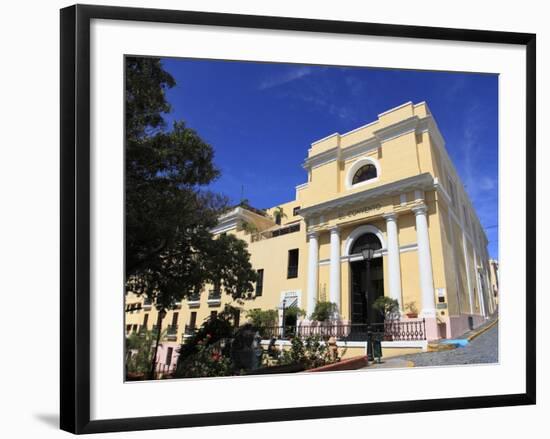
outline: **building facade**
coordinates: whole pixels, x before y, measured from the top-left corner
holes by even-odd
[[[446,150],[444,140],[426,104],[409,102],[378,115],[377,120],[344,134],[335,133],[311,144],[303,164],[308,181],[296,187],[295,199],[261,213],[239,207],[223,215],[213,233],[232,233],[247,242],[252,264],[261,276],[252,297],[236,305],[242,309],[242,323],[246,318],[246,310],[256,308],[281,310],[283,299],[286,307],[296,306],[306,311],[306,322],[318,301],[330,301],[337,305],[339,322],[363,323],[365,289],[369,288],[369,308],[376,297],[383,295],[398,300],[402,320],[425,319],[427,339],[451,338],[479,325],[497,310],[491,284],[487,237]],[[164,319],[166,325],[172,325],[173,340],[167,340],[162,349],[181,343],[182,337],[232,300],[207,289],[201,295],[184,301]],[[126,329],[130,332],[156,324],[156,309],[142,303],[141,299],[129,293],[127,297]],[[361,251],[366,245],[375,249],[368,278]],[[162,350],[158,361],[173,361],[174,351]]]

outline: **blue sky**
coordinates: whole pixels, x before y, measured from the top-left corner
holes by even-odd
[[[163,59],[164,68],[174,76],[177,85],[166,94],[174,110],[166,120],[182,119],[216,149],[215,162],[222,171],[221,177],[210,186],[213,190],[226,194],[236,203],[241,199],[241,192],[255,207],[266,208],[294,199],[296,185],[306,182],[307,174],[301,167],[311,143],[335,132],[343,133],[375,120],[379,113],[408,101],[417,102],[426,101],[446,141],[446,146],[486,231],[489,241],[489,252],[492,257],[498,257],[498,75],[482,74],[396,70],[350,67],[337,67],[203,60]]]

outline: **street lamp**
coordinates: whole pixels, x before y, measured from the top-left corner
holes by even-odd
[[[367,263],[367,267],[368,266],[370,265],[370,261],[372,260],[374,255],[375,249],[369,246],[362,248],[361,251],[363,258]]]
[[[370,264],[374,256],[375,249],[370,246],[366,246],[361,249],[361,253],[366,263],[366,273],[367,277],[366,281],[365,296],[364,318],[367,325],[367,357],[369,361],[373,361],[373,350],[371,333],[369,323],[370,319],[368,315],[369,293],[369,286],[371,279]]]

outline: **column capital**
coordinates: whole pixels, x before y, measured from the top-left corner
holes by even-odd
[[[414,213],[416,215],[422,215],[426,213],[427,211],[427,205],[423,203],[419,205],[414,207],[411,209]]]
[[[382,215],[385,220],[386,218],[386,221],[396,221],[397,219],[398,214],[395,212],[389,212]]]
[[[338,225],[332,225],[334,226],[330,226],[328,229],[330,233],[338,233],[340,230],[340,226]]]
[[[316,230],[311,231],[307,232],[307,237],[308,239],[313,238],[317,238],[319,236],[319,232]]]

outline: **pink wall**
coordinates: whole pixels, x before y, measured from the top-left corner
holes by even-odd
[[[172,371],[176,365],[179,354],[178,352],[180,344],[176,342],[164,342],[159,345],[157,353],[157,371],[162,372],[166,370]],[[166,365],[166,358],[169,347],[173,349],[170,363]]]
[[[468,315],[461,315],[459,316],[450,316],[447,326],[447,338],[455,338],[461,335],[470,330],[468,322]],[[473,315],[473,324],[474,328],[478,327],[485,322],[485,318],[480,315]]]

